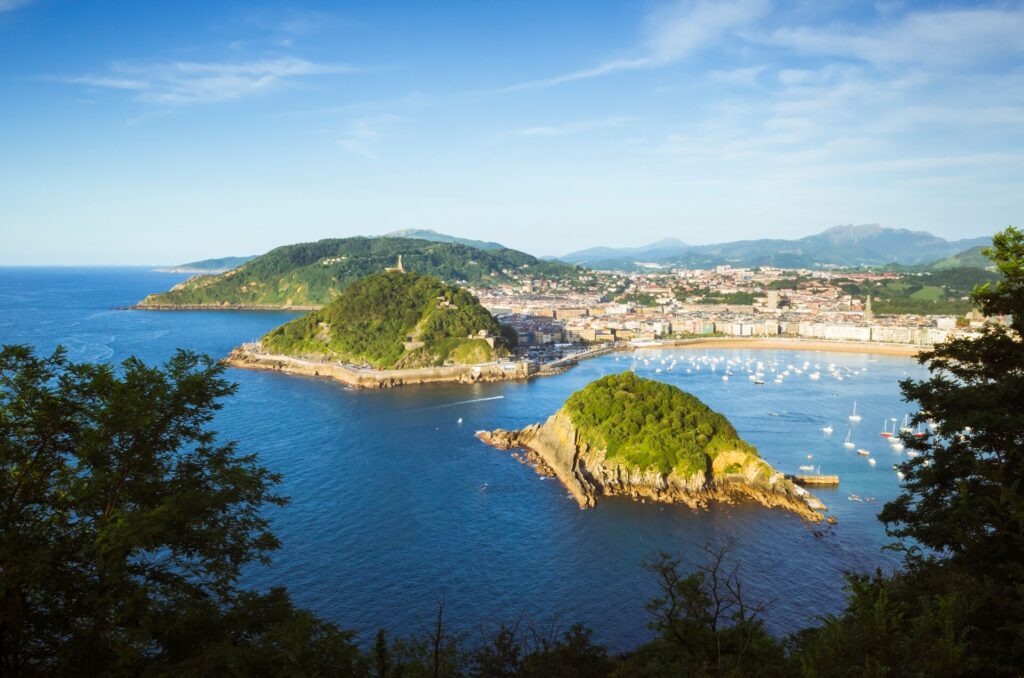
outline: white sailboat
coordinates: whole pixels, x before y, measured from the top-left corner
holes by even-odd
[[[833,428],[831,424],[830,424],[823,427],[819,430],[826,435],[831,435],[833,432]]]
[[[853,410],[851,415],[849,415],[848,419],[853,422],[861,422],[861,416],[857,412],[857,407],[855,401],[853,405]]]
[[[848,428],[847,434],[843,444],[845,448],[851,449],[855,447],[855,444],[851,440],[852,430]]]

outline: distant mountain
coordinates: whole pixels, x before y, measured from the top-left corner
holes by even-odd
[[[925,263],[954,255],[971,247],[990,244],[991,238],[985,237],[949,241],[926,232],[887,228],[875,224],[836,226],[817,234],[794,240],[778,239],[743,240],[710,245],[688,246],[677,240],[661,241],[642,248],[593,248],[565,255],[562,260],[598,268],[633,269],[639,262],[655,262],[677,267],[704,267],[714,265],[800,267],[881,265],[890,262],[908,265]]]
[[[663,261],[688,251],[692,247],[675,238],[666,238],[641,247],[625,248],[595,247],[570,253],[559,258],[563,261],[584,265],[615,260],[630,261]]]
[[[546,262],[512,249],[484,250],[460,244],[393,237],[353,237],[282,246],[255,258],[238,268],[216,275],[199,275],[177,285],[167,292],[149,295],[137,305],[142,308],[285,308],[321,306],[336,298],[344,288],[358,279],[394,266],[400,256],[405,270],[438,278],[450,284],[465,284],[487,287],[513,280],[515,271],[541,278],[557,278],[576,275],[576,267],[562,262]]]
[[[467,239],[440,233],[429,229],[407,229],[388,233],[383,237],[407,238],[425,240],[435,242],[454,243],[485,250],[496,250],[505,249],[505,246],[496,242]]]
[[[227,271],[237,267],[255,258],[256,254],[249,256],[238,256],[209,259],[181,264],[176,266],[160,268],[156,270],[166,272],[197,273],[218,273]]]
[[[994,262],[981,252],[989,245],[980,245],[931,263],[927,266],[927,270],[934,271],[940,271],[961,268],[973,268],[988,269],[995,266]]]

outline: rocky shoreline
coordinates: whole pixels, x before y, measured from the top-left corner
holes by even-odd
[[[568,414],[560,410],[543,424],[534,424],[517,431],[498,430],[477,432],[477,438],[492,446],[504,450],[523,449],[515,458],[533,466],[539,474],[558,478],[582,508],[593,507],[600,496],[623,496],[664,503],[680,503],[695,509],[705,507],[712,502],[733,503],[750,499],[766,507],[777,507],[796,513],[808,521],[817,522],[824,519],[825,505],[813,495],[778,472],[757,456],[741,451],[720,453],[716,456],[709,475],[702,471],[688,478],[681,477],[674,472],[666,474],[656,470],[638,471],[607,459],[605,450],[592,448],[581,439]]]
[[[510,366],[499,363],[489,363],[477,365],[458,365],[404,369],[383,369],[365,368],[336,362],[307,360],[290,356],[266,353],[261,350],[258,344],[248,344],[233,350],[223,362],[232,367],[280,372],[288,374],[331,379],[355,388],[377,389],[429,383],[456,383],[469,384],[487,382],[522,380],[529,378],[528,365],[515,363]]]

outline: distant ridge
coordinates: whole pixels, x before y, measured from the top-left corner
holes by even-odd
[[[168,267],[161,267],[156,270],[166,272],[199,273],[219,273],[227,271],[237,267],[255,258],[256,255],[248,256],[234,256],[201,260]]]
[[[505,246],[497,242],[468,239],[441,233],[428,229],[407,229],[387,233],[384,237],[419,239],[435,242],[450,243],[459,244],[485,250],[495,250],[506,249]]]
[[[450,284],[488,287],[511,281],[516,271],[537,278],[558,278],[576,274],[576,268],[562,262],[546,262],[512,249],[485,250],[456,243],[393,237],[352,237],[341,239],[327,239],[278,247],[245,263],[239,267],[217,275],[197,275],[166,292],[148,295],[137,307],[157,309],[176,308],[305,308],[321,306],[336,298],[345,287],[360,278],[393,267],[401,256],[405,270],[436,277]]]
[[[835,226],[820,233],[793,240],[779,239],[743,240],[710,245],[690,246],[672,237],[638,248],[615,248],[597,247],[570,253],[559,258],[563,261],[598,268],[632,270],[647,262],[670,266],[702,267],[723,264],[746,266],[768,265],[784,267],[800,267],[881,265],[892,262],[907,265],[921,264],[952,256],[971,248],[991,244],[990,236],[949,241],[927,232],[883,227],[877,224]]]

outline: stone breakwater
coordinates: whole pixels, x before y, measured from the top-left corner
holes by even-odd
[[[290,356],[262,352],[258,344],[248,344],[232,351],[223,362],[233,367],[274,371],[297,375],[332,379],[356,388],[388,388],[406,385],[433,383],[476,383],[525,379],[530,377],[526,363],[488,363],[476,365],[459,365],[405,369],[381,369],[365,368],[336,362],[307,360]]]
[[[730,503],[743,500],[752,500],[767,507],[779,507],[796,513],[812,522],[823,521],[824,504],[805,489],[795,484],[755,455],[740,451],[719,453],[716,457],[708,474],[701,470],[689,477],[652,470],[643,471],[627,467],[607,458],[606,450],[593,448],[581,439],[568,414],[561,410],[542,424],[534,424],[517,431],[498,430],[477,432],[477,438],[501,450],[524,449],[517,458],[532,465],[541,474],[558,478],[582,508],[593,507],[598,497],[618,495],[666,503],[681,503],[695,509],[705,507],[713,501]]]

